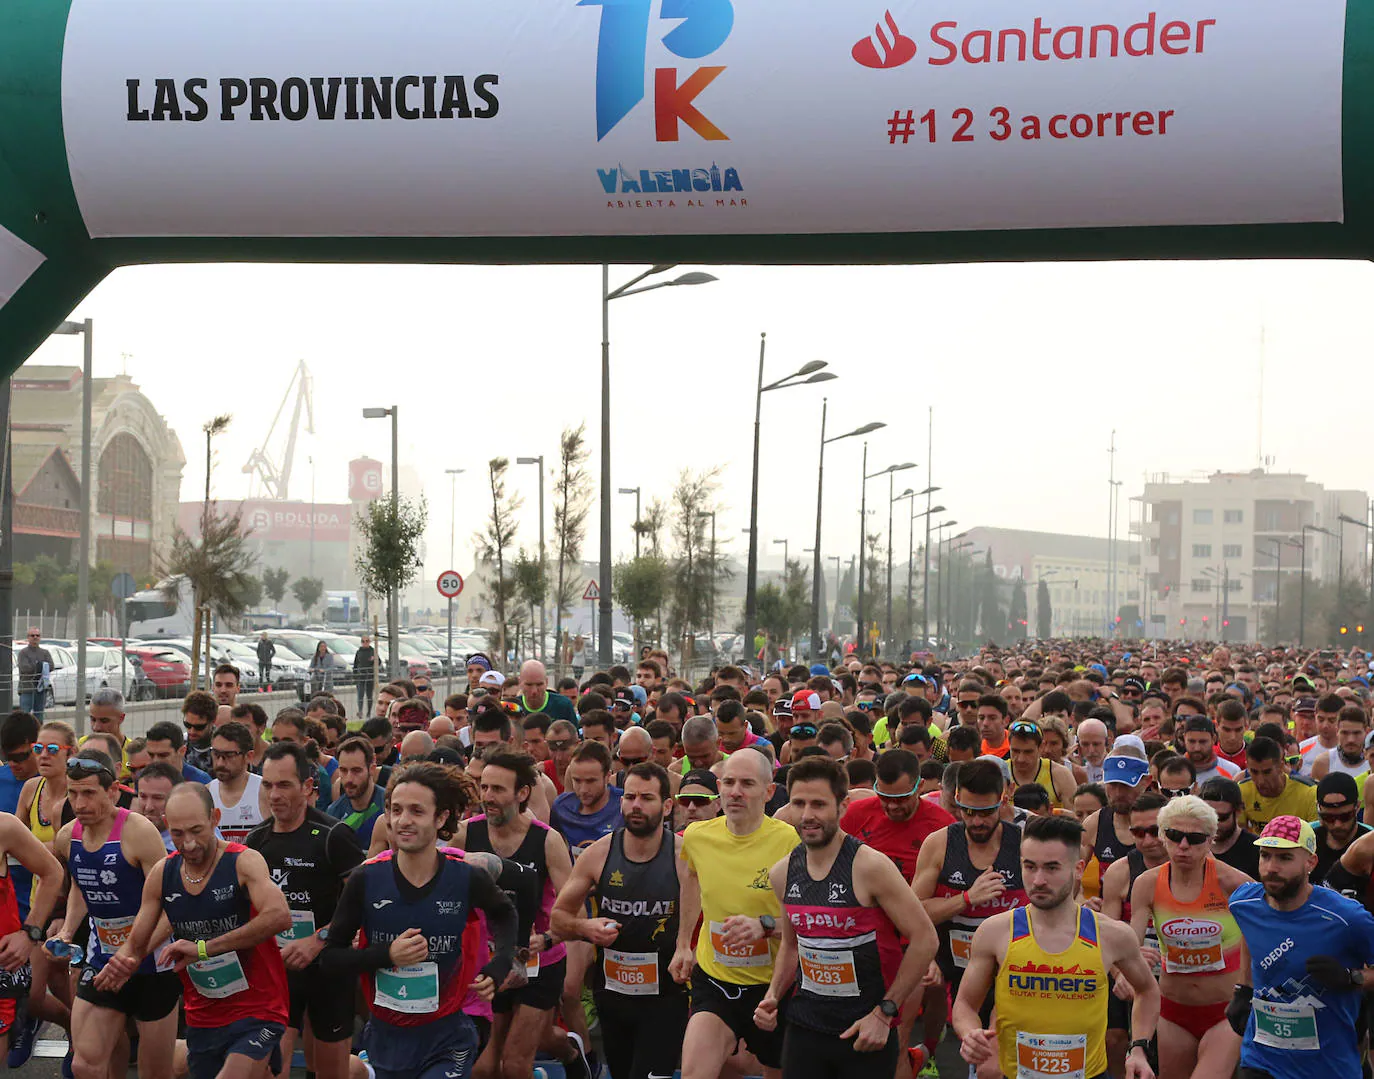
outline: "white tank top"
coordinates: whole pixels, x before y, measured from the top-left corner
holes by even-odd
[[[1369,773],[1368,761],[1363,758],[1354,766],[1346,764],[1340,753],[1339,746],[1328,751],[1328,774],[1336,772],[1343,772],[1357,779]]]
[[[250,772],[247,776],[247,784],[238,802],[232,806],[226,806],[222,800],[219,780],[213,780],[206,786],[215,804],[221,813],[220,830],[225,841],[241,843],[248,833],[264,819],[259,807],[260,776]]]

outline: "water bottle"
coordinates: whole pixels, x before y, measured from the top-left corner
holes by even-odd
[[[79,945],[66,942],[57,937],[45,942],[44,948],[54,957],[60,959],[66,959],[70,965],[75,966],[81,964],[85,957],[84,949]]]

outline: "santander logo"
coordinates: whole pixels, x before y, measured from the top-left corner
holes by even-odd
[[[852,55],[855,61],[866,67],[877,69],[895,68],[908,62],[916,56],[917,46],[913,39],[901,33],[891,12],[887,10],[883,20],[876,24],[873,35],[861,39],[852,47]]]

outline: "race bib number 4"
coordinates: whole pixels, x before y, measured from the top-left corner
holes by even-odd
[[[1254,999],[1252,1003],[1255,1023],[1254,1041],[1258,1044],[1282,1050],[1320,1050],[1320,1045],[1314,1008],[1309,1004],[1287,1004]]]
[[[248,988],[246,977],[236,952],[230,952],[188,965],[186,969],[191,982],[204,998],[221,999],[238,993]]]
[[[1017,1068],[1016,1079],[1085,1079],[1086,1059],[1086,1034],[1036,1034],[1017,1031]]]
[[[801,946],[798,950],[802,989],[817,995],[832,997],[856,997],[860,995],[853,953],[844,951],[825,951]]]
[[[768,938],[762,938],[740,945],[730,945],[726,943],[723,923],[711,921],[709,925],[710,938],[715,961],[723,966],[730,967],[766,967],[771,965],[772,959]]]
[[[624,995],[633,996],[657,996],[659,992],[659,965],[657,953],[631,953],[605,949],[604,954],[604,968],[606,990]]]
[[[397,1012],[418,1014],[437,1011],[439,1002],[438,968],[435,962],[424,962],[416,965],[379,969],[375,977],[374,1003],[383,1008]]]

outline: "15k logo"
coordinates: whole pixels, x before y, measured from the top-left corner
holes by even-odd
[[[644,99],[650,17],[654,0],[578,0],[578,6],[602,6],[598,45],[596,87],[597,136],[599,142]],[[680,120],[705,140],[720,141],[729,139],[695,104],[696,98],[725,70],[725,66],[699,66],[679,82],[677,67],[661,67],[654,70],[654,102],[656,141],[678,142]],[[733,0],[660,0],[659,19],[680,22],[660,39],[670,52],[684,59],[699,60],[721,48],[733,29]]]

